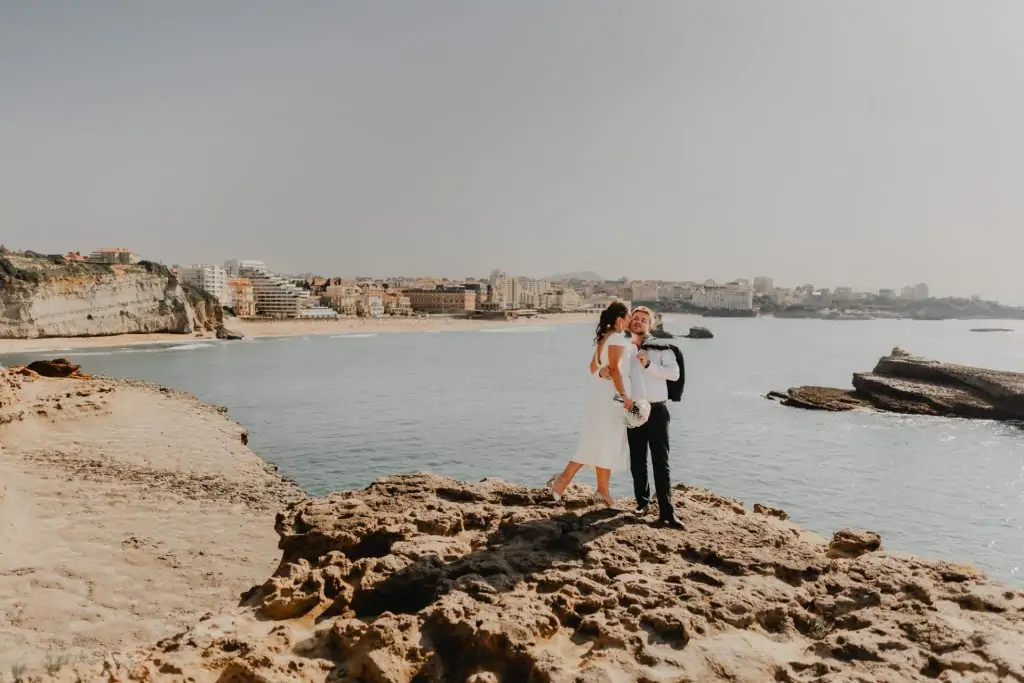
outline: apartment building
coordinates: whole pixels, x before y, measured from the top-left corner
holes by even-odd
[[[633,301],[658,301],[660,292],[659,283],[647,281],[633,281],[630,286],[629,294]]]
[[[225,289],[227,293],[228,306],[235,312],[235,315],[241,318],[250,318],[256,316],[256,304],[254,287],[250,280],[243,278],[228,280],[225,284]]]
[[[547,310],[554,310],[566,312],[570,312],[580,310],[582,303],[582,298],[576,291],[570,288],[563,288],[549,291],[544,293],[540,298],[540,308]]]
[[[232,279],[244,278],[252,283],[257,316],[276,318],[328,318],[337,317],[337,313],[332,309],[318,305],[313,299],[308,291],[298,286],[285,277],[271,272],[262,261],[233,260],[225,263],[224,270],[231,274]]]
[[[179,268],[177,273],[178,279],[182,282],[199,288],[216,297],[222,305],[229,305],[229,293],[227,287],[228,278],[225,270],[222,266],[207,264],[194,264],[188,267]]]
[[[407,316],[412,315],[413,310],[410,298],[402,292],[389,292],[385,294],[383,303],[385,314],[393,316]]]
[[[476,292],[462,287],[449,287],[439,286],[434,289],[410,289],[405,291],[413,311],[438,314],[448,314],[463,313],[474,310],[476,299]]]
[[[736,281],[725,284],[717,284],[713,280],[709,280],[698,290],[693,295],[693,305],[699,308],[710,310],[753,310],[753,289],[747,281]]]
[[[362,292],[358,286],[341,282],[335,284],[330,284],[325,288],[324,297],[327,301],[329,306],[340,314],[348,316],[354,316],[358,315],[359,309],[359,300]]]
[[[131,265],[139,262],[139,257],[128,249],[124,248],[104,248],[91,252],[87,260],[92,263],[115,265]]]

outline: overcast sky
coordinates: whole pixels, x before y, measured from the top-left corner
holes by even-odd
[[[431,274],[458,276],[485,274],[495,267],[531,276],[590,269],[609,277],[718,280],[767,274],[783,284],[876,288],[928,282],[936,294],[979,294],[1024,304],[1024,3],[1019,0],[682,1],[544,0],[392,2],[168,1],[158,3],[0,0],[0,243],[51,252],[124,245],[151,259],[184,263],[255,257],[282,271],[350,275]]]

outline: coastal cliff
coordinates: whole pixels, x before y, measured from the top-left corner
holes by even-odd
[[[8,252],[0,255],[0,338],[78,337],[160,332],[186,334],[201,331],[213,331],[223,322],[222,309],[214,298],[194,288],[182,286],[174,275],[158,264],[112,265],[74,263],[29,253],[21,254]]]

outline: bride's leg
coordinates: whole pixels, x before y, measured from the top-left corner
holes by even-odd
[[[595,467],[597,482],[597,493],[602,496],[609,505],[614,501],[610,493],[610,482],[611,470],[606,468]]]
[[[583,466],[582,464],[570,461],[566,466],[562,473],[556,478],[552,486],[553,490],[559,495],[563,494],[565,490],[578,472]]]

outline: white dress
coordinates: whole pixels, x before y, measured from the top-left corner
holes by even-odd
[[[600,378],[596,372],[591,377],[592,385],[584,416],[580,440],[572,462],[619,471],[628,468],[629,456],[623,403],[614,400],[617,393],[613,381]],[[609,348],[613,346],[624,347],[619,364],[626,395],[630,395],[629,364],[632,358],[632,342],[620,333],[612,333],[603,346],[598,362],[599,369],[609,364]]]

